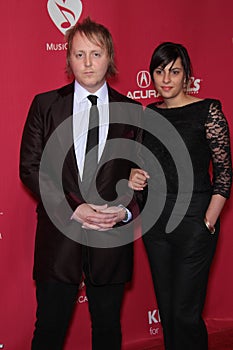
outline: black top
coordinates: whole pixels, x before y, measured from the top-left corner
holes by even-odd
[[[230,148],[230,140],[228,124],[221,108],[221,104],[218,100],[210,99],[205,99],[180,107],[167,109],[161,108],[159,102],[148,105],[145,114],[145,130],[143,143],[146,148],[151,150],[161,167],[165,176],[168,193],[177,193],[180,176],[179,172],[183,169],[186,179],[193,179],[193,192],[201,192],[212,191],[213,194],[219,194],[227,198],[229,198],[232,179],[232,170]],[[153,163],[153,170],[156,162],[145,155],[145,167],[150,174],[153,183],[153,174],[150,173],[150,167]],[[211,162],[213,171],[211,177],[209,170]],[[177,168],[177,162],[180,158],[180,166]],[[158,187],[155,181],[153,186]],[[190,169],[190,163],[192,170],[192,175]],[[185,160],[188,155],[189,160]]]

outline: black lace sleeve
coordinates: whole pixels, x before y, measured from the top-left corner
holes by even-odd
[[[211,153],[212,158],[213,170],[213,194],[219,194],[226,198],[229,198],[232,181],[232,166],[231,161],[230,140],[229,129],[227,121],[222,111],[220,102],[216,100],[210,104],[209,111],[205,126],[206,128],[206,135],[209,145]]]

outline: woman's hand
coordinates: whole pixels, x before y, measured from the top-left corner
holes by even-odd
[[[213,196],[212,194],[211,200],[207,209],[204,221],[208,229],[214,233],[214,230],[215,224],[225,204],[226,200],[226,198],[219,194],[214,194]]]
[[[139,191],[143,190],[147,185],[147,179],[151,178],[150,177],[148,173],[144,170],[140,169],[134,169],[131,169],[128,185],[131,189]]]

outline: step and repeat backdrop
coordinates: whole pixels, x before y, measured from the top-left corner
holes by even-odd
[[[231,131],[233,135],[232,83],[233,71],[233,25],[232,18],[233,6],[231,0],[197,0],[193,2],[168,0],[164,2],[153,0],[144,1],[134,0],[121,1],[115,0],[53,0],[29,1],[10,0],[1,2],[1,73],[0,164],[1,168],[0,179],[0,348],[7,350],[29,350],[35,319],[35,287],[32,278],[33,254],[36,222],[35,201],[20,182],[18,172],[19,152],[22,130],[30,104],[35,94],[62,86],[68,83],[65,71],[66,44],[64,40],[64,33],[70,26],[88,16],[108,27],[114,39],[118,72],[117,78],[111,81],[111,85],[126,95],[146,105],[158,97],[151,83],[148,68],[151,55],[155,47],[163,41],[172,41],[184,44],[190,53],[194,69],[189,91],[196,96],[216,98],[221,100],[225,114],[228,118]],[[162,336],[159,315],[154,294],[147,260],[141,240],[136,240],[135,245],[135,260],[134,277],[126,292],[122,309],[123,349],[139,349],[142,344],[153,343]],[[233,285],[232,274],[233,254],[232,198],[227,204],[222,216],[223,220],[218,248],[211,273],[205,310],[205,319],[209,322],[222,322],[233,321]],[[90,349],[90,323],[85,286],[81,285],[73,320],[68,337],[65,349],[69,350],[82,349]]]

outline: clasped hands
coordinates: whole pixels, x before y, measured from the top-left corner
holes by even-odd
[[[104,231],[112,229],[118,222],[124,221],[125,213],[125,209],[121,207],[115,206],[109,206],[106,204],[102,205],[98,205],[83,203],[77,207],[73,214],[71,219],[75,220],[82,224],[82,228],[93,230]],[[139,191],[144,189],[145,186],[147,186],[147,179],[149,179],[149,176],[147,172],[141,169],[131,169],[128,185],[131,189]]]
[[[121,207],[104,205],[98,205],[83,203],[77,207],[72,216],[72,220],[73,219],[82,224],[82,228],[101,231],[111,230],[116,224],[124,219],[125,215],[125,209]]]

